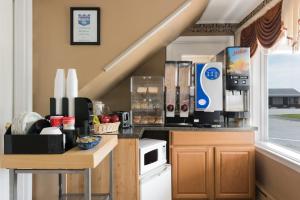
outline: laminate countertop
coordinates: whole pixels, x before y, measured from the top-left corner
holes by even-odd
[[[74,148],[62,154],[10,154],[0,155],[0,168],[15,169],[78,169],[93,168],[97,167],[110,152],[116,147],[118,143],[118,139],[116,135],[105,135],[97,146],[92,149],[88,150],[81,150],[77,147]]]
[[[219,133],[226,132],[242,132],[257,131],[257,127],[232,127],[212,128],[207,128],[187,127],[167,127],[164,126],[160,127],[136,127],[125,129],[123,129],[119,130],[118,137],[119,138],[142,138],[143,135],[145,131],[151,131],[155,132],[164,131],[190,131],[209,132],[221,132]]]

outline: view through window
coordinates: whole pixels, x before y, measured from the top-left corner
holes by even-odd
[[[269,141],[286,147],[299,152],[300,153],[300,54],[282,54],[276,53],[268,56],[268,73],[269,107]]]

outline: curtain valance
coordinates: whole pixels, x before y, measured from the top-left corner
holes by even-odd
[[[263,47],[267,48],[271,48],[276,42],[282,33],[283,32],[282,25],[282,19],[281,15],[282,7],[282,2],[279,2],[279,3],[265,13],[265,14],[255,21],[250,25],[241,31],[241,46],[246,47],[250,47],[251,49],[251,56],[253,56],[257,48],[259,42]]]

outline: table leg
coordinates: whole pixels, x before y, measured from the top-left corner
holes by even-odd
[[[85,169],[84,172],[84,200],[92,200],[92,197],[91,192],[92,194],[91,187],[91,169],[89,168],[90,169]]]
[[[61,182],[61,174],[58,174],[59,182],[59,190],[58,194],[59,196],[59,200],[61,200],[62,196]]]
[[[67,193],[66,186],[66,174],[62,173],[64,174],[61,174],[61,185],[62,195],[66,194]]]
[[[12,200],[17,200],[17,174],[16,174],[14,169],[10,169],[9,172],[9,192],[10,190],[9,199]]]
[[[66,177],[65,178],[66,174],[61,173],[57,174],[59,175],[59,200],[63,199],[64,194],[66,194],[66,190],[65,185],[66,187],[65,183],[66,185],[66,179],[65,181]]]
[[[113,150],[110,154],[110,180],[109,191],[110,189],[109,194],[109,199],[112,200],[113,200],[113,182],[114,184],[113,179],[114,181],[113,172],[113,166],[114,168],[113,163]]]

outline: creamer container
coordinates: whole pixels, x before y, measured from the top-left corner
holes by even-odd
[[[75,130],[75,118],[73,117],[64,117],[63,120],[63,130]]]

